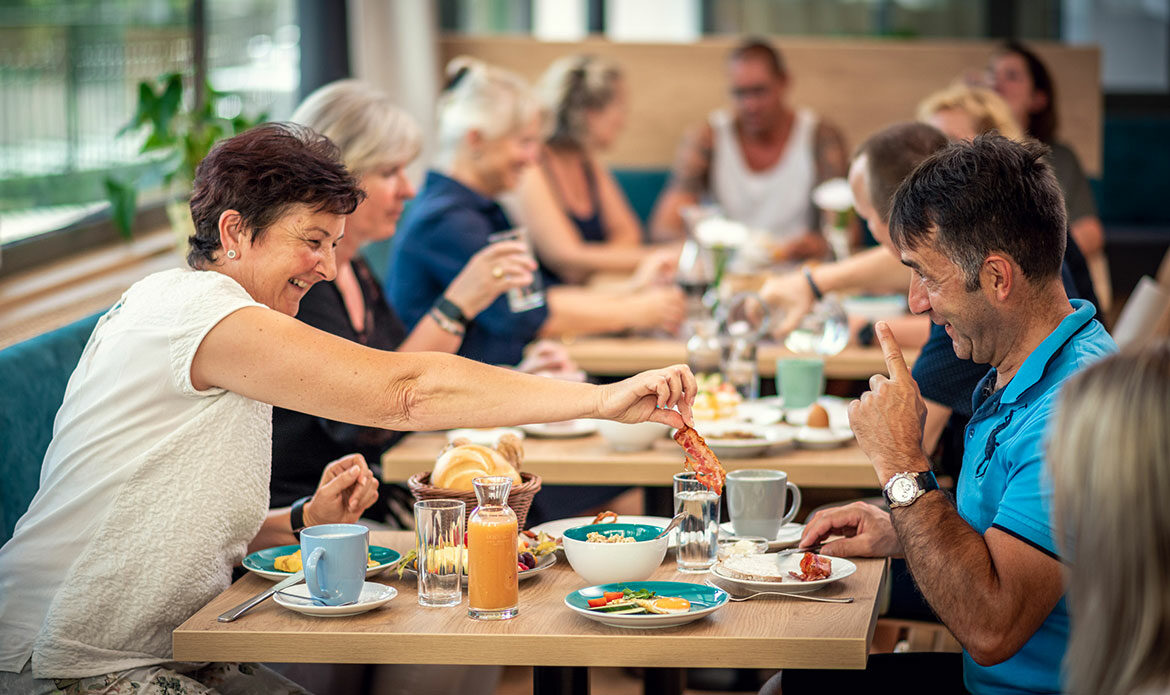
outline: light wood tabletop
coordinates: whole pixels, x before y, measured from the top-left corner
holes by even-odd
[[[684,341],[672,339],[622,337],[583,337],[567,342],[565,346],[571,358],[588,374],[600,376],[627,376],[643,371],[686,362],[686,349]],[[886,374],[886,367],[880,347],[847,346],[839,354],[825,358],[825,377],[833,379],[864,380],[875,374]],[[775,375],[776,359],[794,354],[777,344],[762,344],[758,350],[760,376],[771,378]],[[918,350],[905,350],[907,364],[912,365],[918,354]]]
[[[508,621],[482,622],[468,619],[465,605],[451,608],[425,608],[418,606],[415,582],[388,572],[376,580],[396,587],[400,594],[384,607],[353,617],[315,618],[291,612],[269,600],[232,623],[218,623],[215,617],[272,584],[254,574],[240,579],[173,632],[174,658],[181,661],[255,661],[259,662],[487,664],[550,666],[606,666],[864,669],[876,619],[877,601],[885,575],[885,559],[857,559],[858,572],[816,593],[820,596],[854,596],[852,604],[821,603],[792,598],[769,598],[728,604],[712,615],[684,626],[652,630],[629,630],[605,626],[571,612],[562,602],[567,594],[586,585],[561,557],[555,565],[520,584],[520,616]],[[414,546],[413,532],[373,532],[370,542],[403,551]],[[678,574],[671,552],[651,579],[702,582],[702,576]]]
[[[612,452],[598,434],[572,439],[540,439],[532,437],[525,438],[523,470],[541,476],[543,484],[623,485],[670,486],[674,474],[682,470],[684,455],[678,445],[664,437],[651,450],[631,453]],[[854,442],[838,448],[822,450],[789,449],[769,452],[766,456],[739,459],[723,457],[721,461],[727,470],[762,468],[782,470],[788,473],[789,479],[800,486],[834,488],[878,488],[878,481],[871,463]],[[417,433],[407,437],[385,453],[382,459],[382,477],[385,482],[403,482],[416,473],[431,470],[446,441],[445,433]]]

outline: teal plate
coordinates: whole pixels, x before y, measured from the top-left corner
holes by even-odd
[[[259,550],[246,556],[242,563],[244,568],[267,579],[279,581],[289,577],[291,573],[276,570],[274,566],[275,558],[293,553],[301,547],[298,545],[286,545]],[[379,564],[367,568],[366,578],[374,576],[397,564],[401,554],[394,550],[382,546],[370,545],[369,550],[370,558]]]
[[[589,619],[615,627],[645,629],[671,627],[686,624],[702,618],[716,611],[728,602],[729,596],[725,591],[708,585],[685,582],[655,581],[632,581],[606,584],[588,587],[568,594],[563,601],[567,607]],[[600,597],[606,592],[620,591],[627,588],[634,590],[646,589],[659,595],[684,598],[691,602],[691,608],[687,613],[618,615],[590,610],[587,603],[588,599]]]

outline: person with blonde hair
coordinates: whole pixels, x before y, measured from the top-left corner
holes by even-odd
[[[555,279],[577,284],[597,272],[632,273],[654,250],[642,244],[642,228],[627,199],[608,168],[600,161],[599,154],[610,148],[624,128],[627,108],[627,85],[619,66],[605,59],[587,54],[562,57],[552,64],[538,82],[537,93],[544,109],[543,141],[538,158],[539,166],[530,167],[522,177],[517,193],[517,215],[531,230],[533,244],[543,267]],[[671,252],[676,261],[678,248],[664,250],[665,261]]]
[[[1069,609],[1072,627],[1064,666],[1067,692],[1100,695],[1132,695],[1170,692],[1170,595],[1167,591],[1170,569],[1170,460],[1170,342],[1161,340],[1143,349],[1116,354],[1082,371],[1063,387],[1049,447],[1048,468],[1053,484],[1054,518],[1066,563]]]
[[[1008,106],[1000,96],[988,88],[957,83],[929,95],[918,105],[917,114],[918,120],[934,126],[953,139],[971,140],[979,134],[994,131],[1012,140],[1021,140],[1025,135],[1014,119]]]

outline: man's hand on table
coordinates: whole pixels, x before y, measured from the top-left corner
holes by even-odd
[[[926,414],[926,407],[897,342],[885,321],[875,324],[875,333],[882,349],[889,376],[875,375],[870,378],[870,390],[850,403],[848,410],[851,425],[859,446],[873,464],[880,483],[883,487],[891,476],[899,472],[930,471],[930,463],[922,448],[923,430]]]
[[[894,557],[902,555],[902,546],[894,529],[889,513],[882,509],[863,501],[856,501],[848,505],[821,510],[812,516],[807,522],[798,545],[803,549],[833,536],[845,536],[843,538],[826,543],[821,550],[821,554],[840,557]]]
[[[378,499],[378,482],[362,455],[355,453],[336,460],[327,465],[313,497],[304,507],[304,522],[306,526],[330,523],[355,523],[363,512]]]

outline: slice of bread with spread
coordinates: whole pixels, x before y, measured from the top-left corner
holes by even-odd
[[[720,564],[722,572],[728,576],[746,581],[769,582],[783,582],[787,576],[787,568],[782,570],[776,554],[771,553],[767,554],[743,555],[734,555],[727,558]]]

